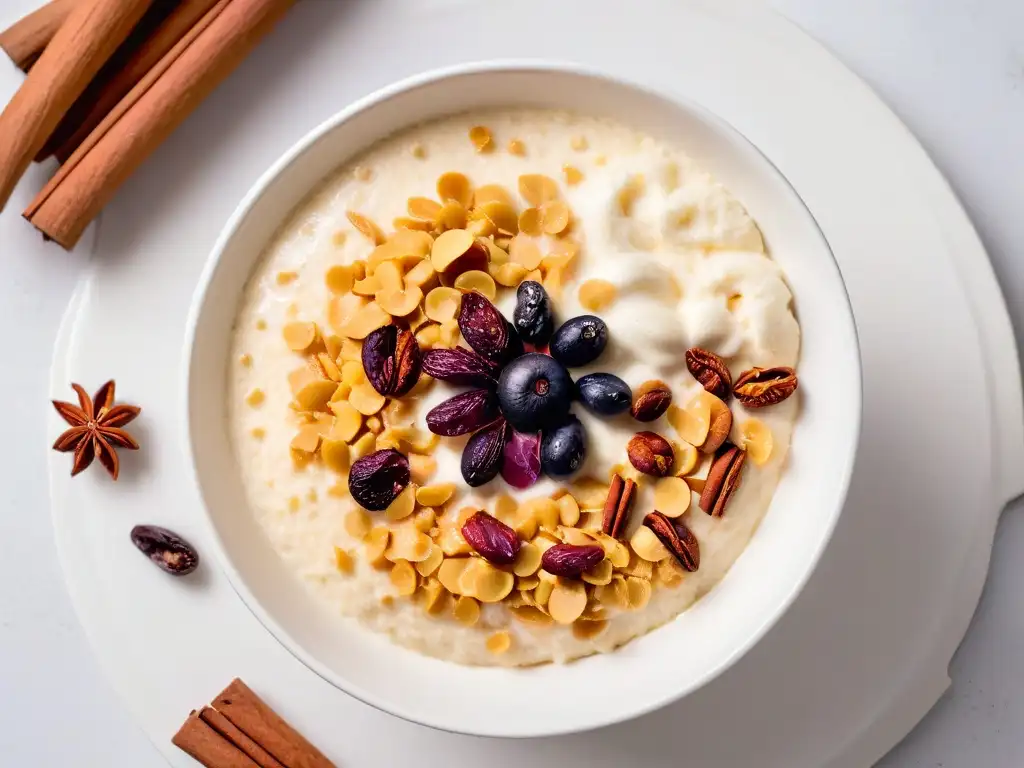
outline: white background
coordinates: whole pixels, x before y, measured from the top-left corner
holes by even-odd
[[[31,229],[17,215],[43,181],[44,169],[33,169],[0,219],[0,371],[0,396],[6,415],[0,454],[0,766],[79,766],[147,768],[164,764],[101,677],[69,604],[53,548],[44,479],[44,453],[53,436],[44,433],[50,345],[88,249],[69,255],[53,247],[40,248]],[[993,259],[1020,340],[1024,331],[1024,2],[1009,0],[777,0],[772,4],[807,29],[871,84],[918,136],[964,201]],[[1019,682],[1024,676],[1024,614],[1019,585],[1024,583],[1024,521],[1011,507],[997,533],[990,578],[977,615],[952,668],[953,687],[921,725],[882,764],[902,768],[1007,767],[1024,765],[1024,703]],[[935,414],[951,421],[950,466],[936,469],[936,482],[956,481],[956,414]],[[32,9],[40,0],[0,0],[0,27]],[[6,99],[19,80],[5,60],[0,63],[0,98]],[[153,675],[175,674],[154,660]],[[287,19],[276,34],[289,35]],[[203,109],[217,109],[216,96]]]

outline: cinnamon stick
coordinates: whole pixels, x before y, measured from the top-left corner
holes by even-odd
[[[37,162],[53,154],[61,162],[65,162],[72,153],[111,110],[214,5],[217,0],[155,0],[153,5],[129,37],[115,53],[64,117],[37,157]]]
[[[14,64],[24,71],[28,71],[51,40],[59,28],[68,17],[73,7],[81,0],[51,0],[47,4],[24,17],[7,29],[0,33],[0,48],[10,57]]]
[[[89,224],[133,171],[198,105],[245,57],[293,4],[296,0],[220,0],[146,75],[118,104],[74,152],[23,214],[42,233],[66,248],[72,248]]]
[[[331,762],[300,734],[291,727],[237,677],[213,702],[213,707],[229,721],[259,744],[264,749],[289,768],[336,768]]]
[[[90,0],[75,5],[70,14],[29,72],[24,82],[0,116],[0,210],[4,207],[19,179],[66,112],[118,46],[127,36],[149,6],[151,0]]]
[[[201,719],[198,713],[193,711],[186,722],[172,738],[171,742],[208,768],[261,768],[258,764],[222,736],[213,728]]]
[[[221,713],[210,707],[205,707],[200,711],[199,716],[203,721],[250,758],[261,768],[287,768],[263,748],[235,726]]]

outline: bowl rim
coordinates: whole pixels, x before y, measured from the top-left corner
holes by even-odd
[[[750,651],[787,612],[808,583],[830,542],[847,500],[863,426],[863,371],[860,341],[847,284],[826,236],[806,202],[776,164],[750,139],[727,120],[687,95],[663,91],[599,68],[562,60],[504,58],[474,61],[434,68],[391,82],[354,101],[315,126],[287,149],[258,177],[226,221],[208,255],[195,288],[187,317],[182,352],[180,416],[182,420],[188,477],[198,494],[209,546],[233,590],[264,628],[291,654],[312,672],[344,693],[380,711],[411,722],[445,732],[487,737],[534,738],[585,732],[638,718],[694,693],[725,672]],[[225,250],[257,202],[291,164],[333,130],[358,114],[406,92],[450,78],[490,73],[540,73],[568,74],[602,81],[676,104],[727,133],[760,158],[800,206],[825,250],[844,300],[844,310],[836,313],[848,327],[853,346],[852,366],[856,381],[851,383],[849,404],[854,411],[849,445],[841,446],[844,460],[836,475],[837,501],[812,552],[808,550],[805,567],[773,612],[716,664],[710,666],[684,687],[627,710],[610,710],[610,714],[587,723],[510,732],[502,729],[477,730],[459,729],[434,718],[422,718],[380,701],[374,694],[346,680],[313,656],[267,611],[236,568],[207,507],[193,445],[191,393],[194,348],[200,317]]]

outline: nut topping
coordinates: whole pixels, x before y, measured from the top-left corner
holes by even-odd
[[[634,396],[631,411],[633,418],[642,422],[651,422],[661,417],[667,410],[672,401],[672,393],[667,384],[659,380],[650,380],[641,385],[637,390]]]
[[[732,385],[732,381],[730,373],[723,359],[716,354],[698,347],[688,349],[685,355],[687,367],[691,374],[701,383],[705,390],[722,399],[727,398]]]
[[[627,455],[632,466],[642,473],[658,477],[663,477],[670,473],[674,459],[674,452],[670,443],[664,438],[653,432],[646,431],[635,434],[630,440],[627,446]]]
[[[699,505],[702,510],[715,517],[722,516],[731,497],[740,484],[740,473],[747,454],[734,445],[726,443],[716,454],[708,474],[700,499]]]
[[[698,541],[692,532],[682,522],[670,520],[660,512],[656,511],[648,514],[644,519],[643,525],[650,529],[681,565],[686,571],[693,572],[699,568],[700,556]]]
[[[777,404],[785,400],[796,391],[798,384],[796,373],[791,367],[762,368],[755,367],[742,373],[736,381],[733,392],[737,399],[748,408],[759,408]]]
[[[612,478],[603,511],[602,526],[603,533],[614,538],[621,536],[626,524],[636,491],[636,484],[631,480],[625,480],[616,473]]]

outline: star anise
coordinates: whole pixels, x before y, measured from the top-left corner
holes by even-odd
[[[56,410],[71,427],[59,436],[53,446],[54,451],[74,452],[74,459],[71,475],[76,475],[88,467],[97,456],[114,480],[118,478],[120,464],[115,448],[138,449],[140,445],[122,427],[134,420],[142,409],[129,405],[114,405],[116,383],[112,380],[105,383],[91,400],[82,386],[72,383],[72,387],[78,395],[79,405],[57,400],[52,401]]]

